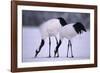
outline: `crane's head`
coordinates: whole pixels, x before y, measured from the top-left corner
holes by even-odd
[[[75,30],[78,34],[81,34],[83,31],[86,32],[86,28],[84,26],[81,22],[78,22],[73,25],[73,26]]]

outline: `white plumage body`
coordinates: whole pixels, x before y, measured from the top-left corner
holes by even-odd
[[[42,39],[46,39],[48,37],[52,36],[56,36],[61,28],[61,25],[58,19],[51,19],[45,22],[40,26],[40,30]]]
[[[60,30],[59,35],[60,33],[60,38],[63,39],[61,38],[66,38],[70,40],[72,38],[77,35],[77,33],[74,28],[73,25],[76,23],[70,23],[72,24],[68,24],[62,27]]]
[[[42,39],[46,39],[46,38],[51,36],[55,36],[59,33],[61,39],[65,38],[70,39],[77,35],[77,33],[74,28],[73,26],[75,23],[68,24],[64,26],[61,26],[61,25],[58,19],[51,19],[41,24],[40,28],[41,36]]]

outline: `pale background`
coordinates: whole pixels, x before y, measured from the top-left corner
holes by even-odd
[[[10,52],[11,50],[10,44],[11,46],[10,42],[11,43],[10,39],[11,41],[10,36],[11,35],[10,31],[11,27],[10,29],[11,21],[10,23],[11,18],[9,17],[11,17],[10,6],[10,0],[0,0],[0,73],[10,73],[10,66],[11,66],[10,62],[11,56],[10,58],[11,54],[10,56],[11,52]],[[98,68],[91,68],[77,69],[62,70],[45,71],[40,71],[35,73],[43,73],[41,72],[46,73],[50,73],[54,72],[55,73],[55,72],[59,73],[63,72],[61,73],[76,73],[74,72],[79,73],[86,73],[84,72],[91,73],[98,73],[100,72],[100,68],[99,64],[100,66],[99,60],[100,62],[100,56],[98,60],[98,62],[99,66],[98,64]],[[40,1],[51,2],[66,3],[73,3],[80,4],[78,3],[82,4],[97,5],[99,5],[99,8],[97,9],[100,9],[100,0],[54,0],[56,1],[52,0],[32,0],[35,1]],[[100,51],[99,48],[100,46],[98,46],[98,51]],[[100,10],[97,12],[100,13]],[[97,31],[100,31],[100,27],[99,30]],[[100,16],[99,13],[98,16],[99,16]],[[97,36],[100,37],[100,35]],[[100,55],[100,53],[97,54]],[[99,19],[100,17],[97,18]],[[99,21],[98,24],[100,23]],[[99,25],[98,26],[99,28]]]
[[[23,24],[22,29],[23,27],[22,36],[22,43],[23,41],[22,46],[22,61],[25,62],[32,62],[36,61],[34,62],[41,61],[39,62],[44,61],[42,62],[47,61],[59,61],[64,60],[66,61],[67,59],[70,60],[74,60],[78,59],[76,60],[89,59],[90,57],[90,30],[89,32],[90,24],[90,14],[88,13],[80,13],[76,12],[78,13],[72,12],[53,12],[43,11],[39,11],[23,10],[22,13],[22,26]],[[38,49],[40,45],[41,38],[41,34],[39,30],[39,27],[34,27],[37,25],[39,25],[48,20],[53,18],[57,18],[59,17],[63,17],[68,24],[70,23],[81,22],[82,22],[82,23],[85,27],[87,31],[88,32],[84,32],[80,35],[78,35],[71,39],[73,52],[74,57],[73,59],[67,58],[66,58],[67,54],[68,46],[67,47],[68,43],[68,39],[64,39],[60,47],[59,48],[59,53],[60,57],[58,58],[54,58],[54,51],[56,46],[56,42],[54,37],[50,37],[51,41],[51,58],[47,58],[49,55],[49,42],[48,37],[46,40],[45,38],[45,43],[40,52],[41,53],[39,53],[37,58],[34,58],[35,53],[36,49]],[[71,55],[71,50],[69,50],[69,58]],[[59,40],[58,36],[57,39]]]

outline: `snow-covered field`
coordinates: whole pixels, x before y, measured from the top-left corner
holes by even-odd
[[[51,43],[52,41],[51,48],[51,56],[53,57],[49,58],[48,59],[49,51],[49,46],[48,37],[45,41],[45,44],[38,55],[38,57],[36,58],[34,58],[36,48],[37,50],[40,44],[41,36],[41,35],[39,31],[39,29],[31,27],[23,27],[23,35],[22,37],[23,41],[22,39],[23,43],[23,47],[22,52],[23,50],[22,56],[23,62],[32,62],[36,61],[34,62],[50,61],[54,61],[69,60],[76,60],[85,59],[89,59],[90,57],[90,33],[89,31],[82,33],[84,34],[78,35],[72,39],[73,50],[74,58],[66,58],[67,50],[67,44],[68,42],[67,41],[69,40],[65,39],[64,39],[62,44],[59,49],[59,51],[60,57],[58,58],[54,58],[54,50],[56,46],[56,42],[54,37],[51,37]],[[59,40],[59,37],[57,34],[58,38]],[[70,57],[70,54],[69,55]]]

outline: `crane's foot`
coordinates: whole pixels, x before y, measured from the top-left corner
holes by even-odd
[[[74,56],[71,57],[74,58]]]
[[[57,51],[54,51],[54,57],[59,57],[59,55]]]
[[[51,55],[49,55],[48,58],[51,58]]]
[[[58,54],[57,56],[55,55],[53,56],[56,58],[60,57],[59,56]]]
[[[56,56],[59,57],[59,55]]]

